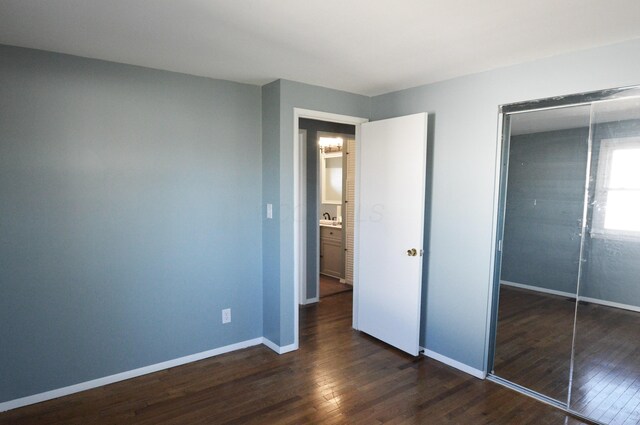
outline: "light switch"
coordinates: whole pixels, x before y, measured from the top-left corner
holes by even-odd
[[[273,217],[273,208],[272,204],[268,203],[267,206],[267,210],[266,215],[268,219],[272,219]]]

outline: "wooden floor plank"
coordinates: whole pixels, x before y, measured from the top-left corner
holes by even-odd
[[[579,423],[558,410],[488,381],[480,380],[431,359],[411,357],[351,328],[351,292],[326,297],[318,304],[301,308],[300,350],[279,356],[263,346],[257,346],[148,375],[0,414],[0,424],[24,425],[91,424],[318,424],[382,424],[567,424]]]
[[[640,313],[589,303],[579,302],[575,316],[576,303],[566,298],[502,285],[500,292],[500,301],[494,374],[562,402],[568,401],[568,386],[571,381],[570,408],[583,415],[608,424],[640,423],[638,409],[640,402]],[[570,381],[571,344],[575,342],[573,375]],[[577,316],[575,341],[573,341],[573,329],[569,329],[566,322],[574,320]]]
[[[578,306],[575,343],[574,380],[571,407],[575,410],[605,423],[615,424],[632,423],[639,424],[640,420],[635,412],[640,400],[640,313],[591,303],[582,303]]]
[[[575,310],[575,304],[564,297],[519,289],[501,284],[494,369],[496,375],[557,400],[566,403],[569,390],[568,386],[571,362],[572,339]]]

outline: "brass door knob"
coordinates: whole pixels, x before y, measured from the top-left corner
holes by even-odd
[[[410,256],[417,256],[417,250],[414,248],[407,250],[407,255]]]

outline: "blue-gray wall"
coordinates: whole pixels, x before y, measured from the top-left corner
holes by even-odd
[[[501,280],[564,292],[575,295],[577,290],[581,237],[581,225],[584,208],[588,150],[589,127],[511,136],[509,159],[507,195],[505,215]]]
[[[263,89],[263,108],[273,108],[273,113],[268,116],[263,112],[263,127],[274,130],[268,133],[263,132],[263,149],[278,151],[279,165],[272,161],[268,170],[263,158],[263,176],[270,176],[263,181],[263,204],[274,202],[274,217],[269,226],[274,226],[269,233],[263,232],[265,248],[279,251],[277,256],[264,257],[264,290],[279,295],[279,301],[265,299],[264,329],[279,329],[279,334],[268,336],[271,340],[281,346],[289,346],[295,343],[294,330],[295,326],[294,319],[297,300],[294,301],[293,230],[294,226],[293,217],[294,210],[293,153],[294,107],[358,117],[369,118],[370,97],[284,80],[278,80]],[[277,318],[267,313],[272,310],[279,309],[279,314]],[[264,97],[266,90],[273,90],[272,95],[267,101]]]
[[[589,127],[537,133],[511,137],[501,279],[507,281],[559,291],[576,296],[581,237],[581,223],[584,205]],[[593,237],[587,232],[584,254],[585,258],[580,286],[580,296],[640,307],[640,242],[631,238],[624,239],[598,236]],[[593,126],[589,209],[587,221],[591,228],[601,140],[640,136],[640,121],[628,120],[619,122],[599,123]]]
[[[374,120],[420,112],[433,113],[433,184],[431,202],[429,249],[430,254],[426,298],[426,327],[422,330],[426,348],[478,370],[486,370],[489,335],[491,293],[492,289],[496,206],[497,159],[499,150],[498,106],[502,104],[594,90],[640,84],[640,40],[576,52],[373,97],[370,116]]]
[[[262,336],[261,159],[261,93],[258,87],[14,47],[0,46],[0,402],[58,388]],[[221,325],[221,308],[232,307],[232,324]]]
[[[495,226],[499,104],[640,83],[640,39],[615,45],[582,51],[369,98],[365,96],[280,80],[260,89],[256,87],[67,56],[8,47],[0,48],[0,336],[0,402],[263,335],[282,347],[294,343],[293,210],[293,107],[377,119],[429,111],[433,162],[431,208],[427,218],[429,263],[422,339],[427,348],[475,369],[486,369]],[[221,307],[233,308],[233,323],[223,328],[219,322]],[[265,220],[265,203],[274,203],[274,220]]]
[[[318,246],[319,228],[318,230],[320,216],[318,202],[318,192],[319,188],[318,179],[318,172],[319,150],[317,143],[317,132],[330,132],[355,135],[355,126],[324,121],[320,121],[309,119],[300,119],[299,128],[307,130],[307,200],[307,256],[306,260],[307,268],[307,280],[306,285],[307,299],[318,297],[316,284],[319,273],[319,257]]]

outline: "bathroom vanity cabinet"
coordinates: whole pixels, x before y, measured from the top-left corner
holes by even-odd
[[[320,273],[337,278],[343,278],[344,274],[344,249],[342,243],[342,228],[331,226],[320,226]]]

